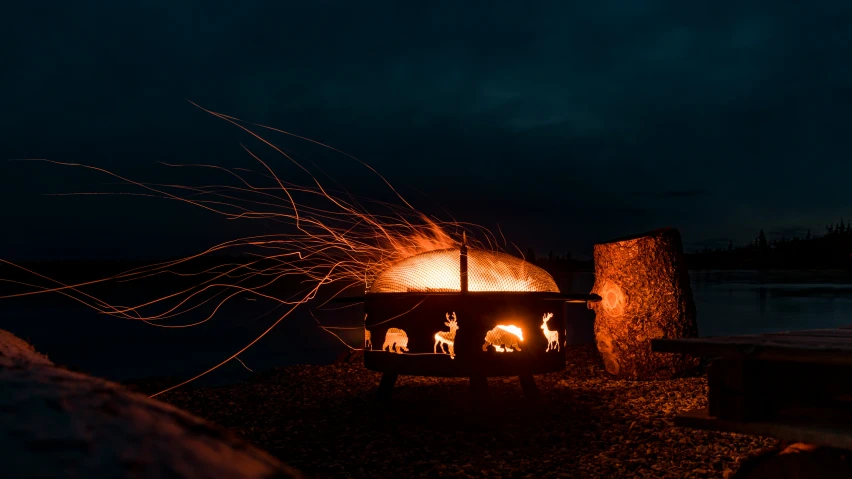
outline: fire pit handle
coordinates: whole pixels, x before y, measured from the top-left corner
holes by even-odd
[[[559,301],[563,301],[567,303],[595,303],[599,302],[603,299],[598,294],[553,294],[543,298],[546,300]],[[455,294],[458,293],[373,293],[383,296],[397,296],[424,295],[435,296]],[[366,298],[365,294],[360,296],[346,297],[338,297],[331,300],[332,303],[345,302],[353,302],[351,303],[363,302]]]
[[[548,300],[563,301],[567,303],[596,303],[601,301],[602,299],[599,295],[595,294],[567,294],[563,295],[556,295],[544,299]]]

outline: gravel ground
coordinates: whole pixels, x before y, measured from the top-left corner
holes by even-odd
[[[535,406],[524,399],[516,378],[490,378],[491,402],[487,405],[470,404],[466,380],[399,377],[391,404],[380,405],[372,401],[380,376],[356,362],[330,365],[287,367],[256,375],[251,382],[226,387],[177,390],[159,397],[164,400],[226,427],[310,476],[351,478],[412,477],[652,477],[656,478],[729,477],[746,456],[776,446],[776,440],[725,433],[706,432],[674,427],[673,418],[677,412],[706,406],[706,378],[692,377],[665,381],[634,382],[608,379],[594,346],[570,347],[566,371],[535,377],[544,398]]]

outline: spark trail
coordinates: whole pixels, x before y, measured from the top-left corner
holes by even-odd
[[[320,289],[329,289],[332,298],[352,289],[365,291],[373,277],[391,264],[418,253],[457,246],[462,231],[466,232],[472,246],[487,249],[498,249],[496,237],[484,227],[455,221],[440,221],[419,212],[377,171],[359,159],[325,144],[288,132],[208,110],[192,103],[207,113],[230,123],[248,134],[274,154],[285,159],[311,179],[306,186],[282,179],[259,152],[242,145],[252,162],[260,166],[261,180],[249,179],[253,172],[245,168],[227,168],[212,164],[164,165],[177,168],[200,168],[221,173],[228,183],[200,186],[144,183],[96,166],[42,159],[19,160],[45,162],[55,165],[87,169],[117,179],[120,183],[135,188],[134,192],[112,192],[107,194],[129,194],[185,203],[232,220],[269,220],[281,233],[252,236],[227,241],[188,257],[140,267],[92,281],[65,283],[2,259],[1,263],[31,275],[32,281],[4,278],[0,281],[15,284],[24,291],[3,295],[0,299],[59,293],[102,314],[165,328],[182,328],[196,326],[212,319],[225,304],[247,294],[272,301],[285,309],[270,326],[248,344],[217,364],[189,379],[152,396],[156,396],[196,380],[235,359],[259,341],[299,307],[316,300]],[[259,134],[257,130],[286,135],[339,153],[363,166],[378,177],[396,196],[398,203],[383,202],[351,194],[341,187],[328,188],[313,171],[284,150]],[[172,275],[195,279],[190,286],[131,305],[114,305],[91,292],[92,287],[109,283],[126,283],[160,276]],[[236,251],[247,260],[198,270],[192,266],[204,257]],[[203,320],[181,321],[183,315],[192,311],[208,313]],[[297,289],[282,296],[281,284],[299,283]],[[75,195],[104,194],[81,192]]]

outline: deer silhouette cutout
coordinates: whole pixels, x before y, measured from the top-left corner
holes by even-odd
[[[404,330],[397,328],[389,328],[386,335],[382,350],[387,350],[392,353],[402,354],[402,351],[409,351],[407,347],[408,341],[408,336]]]
[[[372,350],[371,332],[365,327],[365,333],[364,348],[367,350]],[[368,315],[369,314],[365,313],[364,320],[366,324],[366,322]]]
[[[515,349],[520,351],[519,342],[523,341],[523,336],[522,331],[519,327],[512,325],[499,325],[486,333],[485,340],[482,350],[487,352],[488,346],[493,345],[498,352],[513,352]]]
[[[449,312],[445,316],[447,320],[444,324],[449,327],[450,331],[449,332],[443,331],[436,333],[434,337],[435,338],[434,351],[436,354],[439,344],[443,355],[447,353],[444,349],[445,343],[448,347],[451,359],[454,359],[454,341],[457,329],[459,329],[457,323],[455,312],[452,312],[452,318]]]
[[[559,337],[558,331],[552,331],[548,329],[547,322],[553,317],[553,313],[547,313],[543,315],[543,322],[541,327],[548,342],[546,353],[554,349],[558,352],[560,350]]]

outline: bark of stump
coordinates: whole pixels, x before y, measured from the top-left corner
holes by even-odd
[[[614,376],[635,379],[665,379],[697,365],[697,359],[675,354],[651,353],[650,339],[697,337],[696,313],[680,236],[676,229],[662,229],[641,235],[594,245],[595,282],[592,292],[602,297],[601,302],[589,304],[595,312],[595,339],[607,371]]]
[[[58,367],[24,341],[0,329],[0,465],[1,477],[27,477],[146,478],[163,477],[186,478],[302,478],[301,474],[244,441],[232,436],[222,429],[169,405],[129,391],[117,384]]]

